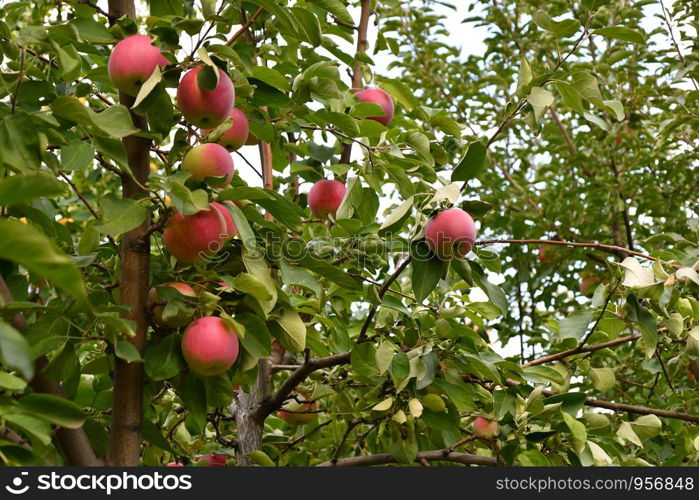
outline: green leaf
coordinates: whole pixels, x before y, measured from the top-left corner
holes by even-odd
[[[254,254],[250,254],[246,251],[243,256],[243,262],[248,272],[255,276],[258,281],[264,284],[268,292],[269,300],[265,300],[257,299],[264,313],[267,314],[273,309],[276,303],[278,294],[277,293],[276,282],[271,278],[270,271],[262,255]]]
[[[23,410],[58,426],[69,428],[80,428],[85,420],[85,416],[81,409],[74,403],[64,398],[52,395],[34,393],[24,397],[19,400],[19,407]]]
[[[161,430],[152,422],[147,418],[142,419],[142,438],[165,451],[175,454],[175,452],[167,440],[163,435]]]
[[[379,347],[376,351],[376,364],[378,371],[379,375],[384,375],[388,370],[391,365],[396,348],[391,342],[385,341],[380,343]]]
[[[61,147],[61,169],[65,171],[73,171],[84,170],[94,162],[95,148],[91,144],[83,143],[78,143]]]
[[[0,258],[12,261],[47,279],[74,297],[81,300],[85,299],[86,295],[82,277],[77,267],[69,257],[60,251],[52,241],[35,228],[10,219],[0,219]]]
[[[531,82],[533,78],[533,73],[531,67],[523,53],[520,57],[520,66],[518,76],[516,91],[516,95],[523,98],[526,94],[526,90]]]
[[[561,21],[555,21],[549,17],[547,13],[541,10],[538,10],[532,14],[532,19],[538,26],[547,31],[553,32],[558,36],[564,38],[570,37],[578,31],[580,27],[580,22],[574,19],[565,19]]]
[[[287,92],[291,90],[291,86],[288,78],[273,68],[262,66],[254,66],[252,73],[255,78],[283,92]]]
[[[411,263],[412,271],[412,286],[416,299],[421,302],[434,290],[442,276],[444,262],[434,255],[428,253],[427,246],[424,242],[418,242],[415,246],[415,251],[413,251],[413,258]]]
[[[597,29],[592,32],[593,34],[602,36],[608,39],[611,39],[630,42],[632,43],[645,44],[646,40],[644,35],[638,31],[624,26],[612,26]]]
[[[657,436],[660,432],[662,428],[662,421],[655,415],[644,415],[630,423],[636,434],[642,439],[651,439]]]
[[[262,450],[255,450],[248,453],[247,456],[252,464],[259,466],[266,467],[276,467],[276,465],[272,459]]]
[[[300,286],[309,289],[319,296],[322,294],[322,286],[318,280],[313,275],[310,271],[300,267],[290,265],[287,260],[281,259],[280,263],[281,271],[281,276],[282,282],[286,285]]]
[[[207,402],[205,386],[200,377],[190,372],[180,386],[178,393],[182,400],[184,406],[188,411],[185,423],[187,430],[194,435],[200,435],[204,430],[206,425],[207,409]]]
[[[509,303],[505,294],[500,287],[489,282],[485,274],[480,266],[474,263],[471,264],[472,277],[477,286],[487,295],[490,300],[500,311],[504,317],[507,317],[509,313]]]
[[[306,326],[298,313],[293,309],[291,307],[285,306],[276,320],[276,322],[282,329],[285,334],[286,345],[290,345],[294,352],[300,352],[304,350],[306,346]]]
[[[44,420],[30,415],[19,413],[14,413],[10,414],[2,415],[6,421],[23,430],[33,437],[37,439],[45,446],[50,445],[52,438],[52,430],[51,425]]]
[[[573,313],[566,318],[559,321],[558,339],[562,339],[573,338],[579,341],[584,337],[590,323],[595,315],[594,311],[588,310],[581,310]]]
[[[380,82],[380,87],[387,92],[407,111],[411,111],[419,107],[419,102],[409,87],[404,83],[399,80],[381,77],[378,81]],[[452,135],[460,136],[460,130],[457,133]]]
[[[376,353],[375,348],[371,342],[365,342],[360,344],[355,345],[351,353],[351,365],[352,369],[357,375],[359,380],[366,381],[374,381],[379,374],[379,373],[376,367]]]
[[[235,204],[226,203],[225,206],[231,215],[238,230],[239,235],[244,247],[247,251],[255,253],[257,249],[257,242],[256,237],[247,219],[241,210]]]
[[[392,422],[389,423],[391,442],[389,450],[397,462],[405,464],[410,464],[417,458],[418,450],[418,445],[416,440],[413,421],[409,421],[405,426]],[[405,434],[401,433],[401,427],[407,427]]]
[[[129,111],[126,107],[121,105],[111,106],[99,113],[94,112],[88,107],[82,105],[77,98],[69,96],[60,96],[51,103],[50,107],[55,115],[65,119],[79,124],[90,130],[112,137],[120,138],[137,133],[139,130],[133,123]]]
[[[52,177],[42,174],[37,174],[33,175],[14,175],[6,178],[0,181],[0,202],[4,206],[9,206],[28,202],[36,198],[64,195],[66,190],[63,184]]]
[[[170,182],[170,193],[175,207],[178,212],[183,215],[192,215],[202,210],[210,210],[207,192],[202,189],[197,189],[192,191],[183,184],[172,179]]]
[[[235,277],[232,283],[231,283],[233,287],[242,292],[254,296],[261,303],[272,299],[273,297],[267,287],[266,283],[260,280],[250,273],[241,273]]]
[[[12,391],[21,391],[25,389],[27,385],[26,381],[20,378],[3,371],[0,371],[0,387],[7,390]],[[0,337],[0,354],[2,354],[2,340]],[[2,324],[0,324],[0,336],[2,336]],[[2,357],[4,358],[4,354]]]
[[[484,170],[486,163],[487,149],[481,142],[478,141],[471,143],[465,156],[453,171],[451,177],[451,182],[469,180],[475,178]]]
[[[354,20],[341,0],[307,0],[311,3],[316,5],[331,14],[344,23],[354,24]]]
[[[118,339],[115,346],[115,353],[117,357],[124,360],[129,363],[142,361],[141,357],[136,347],[131,343],[125,339]]]
[[[264,321],[259,317],[250,313],[242,313],[235,316],[234,321],[243,325],[245,329],[245,335],[240,339],[241,343],[246,351],[254,356],[260,358],[270,356],[272,342],[271,335]]]
[[[150,380],[156,381],[170,379],[179,373],[186,364],[180,350],[181,339],[181,335],[175,333],[166,336],[161,342],[147,347],[144,357],[144,365],[145,371]]]
[[[610,368],[590,368],[590,375],[594,388],[601,392],[607,392],[613,389],[616,383],[615,372]]]
[[[159,65],[156,65],[154,70],[148,78],[143,84],[139,90],[138,94],[131,108],[133,109],[139,106],[148,96],[162,80],[162,73]]]
[[[626,441],[628,441],[642,448],[643,444],[638,436],[629,422],[622,422],[619,427],[617,431],[616,435]]]
[[[22,334],[6,323],[0,323],[0,359],[6,367],[18,370],[28,381],[34,376],[34,361],[29,344]]]
[[[587,441],[587,432],[584,424],[576,419],[568,413],[562,411],[563,420],[569,429],[573,438],[574,443],[577,449],[581,449]]]
[[[94,226],[98,231],[105,234],[116,235],[125,233],[139,226],[148,216],[148,211],[139,201],[129,198],[118,198],[110,196],[104,198],[99,202],[103,213],[103,222]]]
[[[600,92],[597,78],[593,75],[584,71],[575,71],[572,75],[576,92],[584,99],[588,101],[597,107],[600,108],[604,107],[602,96]]]
[[[391,213],[382,224],[379,229],[379,234],[393,234],[398,231],[399,231],[405,221],[410,214],[413,203],[413,197],[411,196],[401,204],[394,210]]]
[[[627,295],[628,318],[635,322],[641,328],[641,338],[643,345],[646,359],[650,359],[655,352],[658,340],[657,326],[656,317],[644,307],[640,303],[634,295]]]
[[[298,263],[309,270],[331,281],[348,290],[359,291],[363,289],[362,285],[357,280],[338,268],[314,255],[308,253],[302,256]]]
[[[539,87],[533,87],[530,92],[530,93],[526,98],[528,102],[532,105],[537,120],[541,117],[546,108],[552,105],[554,101],[554,97],[552,93],[546,89]]]

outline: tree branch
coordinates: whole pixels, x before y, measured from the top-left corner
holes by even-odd
[[[367,38],[369,19],[370,20],[372,0],[361,0],[360,20],[357,30],[356,54],[353,62],[352,75],[352,89],[362,89],[362,83],[361,62],[357,55],[365,53],[368,47],[368,42]],[[342,144],[342,149],[340,163],[348,164],[351,159],[352,143]]]
[[[624,253],[630,255],[636,256],[647,260],[656,261],[659,259],[646,254],[619,246],[590,242],[576,242],[556,240],[522,239],[489,239],[476,241],[475,245],[479,246],[491,244],[512,244],[535,245],[554,245],[574,247],[592,248],[614,254]],[[662,261],[662,263],[675,268],[681,268],[682,266]]]
[[[232,45],[239,37],[243,35],[257,18],[261,15],[265,8],[259,7],[253,14],[242,26],[226,43],[227,47],[228,46]]]
[[[434,450],[419,452],[416,458],[417,461],[423,460],[432,461],[443,461],[459,463],[465,465],[496,466],[498,465],[495,458],[481,456],[465,453],[450,452],[447,450]],[[335,462],[329,461],[319,464],[318,467],[330,467],[334,466],[343,467],[383,465],[397,463],[396,459],[391,454],[387,454],[365,455],[340,459]]]
[[[261,402],[256,413],[256,418],[261,421],[267,416],[281,407],[296,386],[303,382],[311,373],[317,370],[334,366],[349,363],[351,359],[351,351],[341,353],[322,358],[312,358],[308,359],[293,372],[284,382],[275,394]]]
[[[589,352],[593,352],[625,343],[632,342],[641,338],[637,335],[629,335],[609,341],[585,347],[583,346],[578,347],[565,351],[541,357],[526,363],[522,365],[523,367],[534,366],[561,360],[574,355]]]

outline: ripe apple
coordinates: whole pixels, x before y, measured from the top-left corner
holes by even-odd
[[[185,73],[179,84],[177,91],[177,100],[178,106],[186,121],[192,125],[202,128],[212,128],[222,123],[232,110],[235,100],[235,90],[232,82],[228,75],[219,69],[219,80],[217,85],[214,89],[209,91],[201,88],[196,77],[205,66],[199,66]]]
[[[211,454],[207,455],[204,455],[199,458],[198,464],[203,465],[207,467],[225,467],[227,462],[227,456],[224,454]]]
[[[497,435],[498,431],[498,425],[497,421],[492,421],[485,418],[481,416],[479,416],[474,419],[472,426],[474,434],[479,437],[488,439],[492,438]]]
[[[317,402],[312,402],[300,403],[294,399],[289,399],[278,412],[278,416],[287,423],[293,425],[305,425],[312,421],[315,417],[315,413],[302,413],[305,412],[314,412],[317,408]],[[309,397],[307,394],[299,393],[298,398],[304,401],[308,401]]]
[[[249,138],[249,123],[245,114],[237,108],[233,108],[228,116],[232,118],[232,123],[230,128],[220,136],[217,142],[222,146],[233,151],[239,149],[246,144]],[[204,134],[211,132],[211,129],[203,130]]]
[[[191,177],[197,180],[203,180],[209,177],[220,178],[226,176],[223,180],[218,179],[211,184],[220,187],[228,185],[232,181],[234,170],[234,165],[233,160],[229,152],[222,146],[216,143],[208,143],[196,146],[189,150],[185,156],[182,163],[182,167],[191,173]]]
[[[317,182],[313,185],[308,194],[308,204],[311,210],[317,217],[322,218],[330,214],[334,215],[341,204],[346,192],[346,187],[342,182],[335,180],[325,179]]]
[[[363,102],[370,102],[378,104],[384,110],[384,116],[377,116],[367,117],[367,119],[374,120],[386,126],[390,123],[394,115],[394,105],[392,97],[384,90],[377,88],[368,88],[357,92],[356,98]]]
[[[178,261],[186,263],[193,262],[205,256],[217,253],[228,238],[228,230],[226,221],[220,211],[210,205],[208,210],[203,210],[191,215],[184,216],[177,212],[169,220],[163,232],[163,241],[166,248]]]
[[[472,217],[466,212],[458,208],[453,208],[442,211],[430,219],[425,226],[424,234],[427,244],[438,257],[444,260],[463,257],[470,252],[475,242],[476,236],[476,228]]]
[[[224,204],[219,203],[215,202],[210,203],[210,206],[214,209],[218,210],[224,218],[226,225],[226,239],[229,240],[233,238],[237,232],[237,227],[229,211],[224,205],[234,203],[228,200],[223,202]],[[224,282],[222,286],[227,286]]]
[[[187,314],[179,315],[175,317],[163,318],[164,304],[158,297],[158,288],[169,287],[175,289],[182,295],[187,297],[196,298],[197,294],[191,286],[185,283],[175,282],[161,284],[151,288],[148,293],[147,298],[148,307],[151,311],[154,321],[159,325],[164,327],[177,328],[184,326],[189,323],[192,319],[191,315]]]
[[[237,333],[232,326],[219,317],[207,316],[193,321],[184,332],[182,339],[182,353],[188,365],[193,372],[203,376],[211,376],[223,374],[233,365],[237,358],[239,350],[239,343]]]
[[[163,66],[168,64],[168,60],[162,55],[159,48],[152,45],[152,39],[145,35],[131,35],[118,42],[110,55],[108,63],[108,71],[109,77],[115,87],[126,94],[133,96],[137,95],[142,85],[151,75],[157,66]]]

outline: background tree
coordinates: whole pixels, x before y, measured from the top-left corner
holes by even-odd
[[[699,457],[697,379],[699,375],[699,240],[696,191],[698,96],[697,6],[692,1],[658,2],[616,0],[473,2],[334,0],[187,2],[115,0],[108,2],[17,1],[0,5],[0,207],[0,315],[1,458],[8,464],[143,465],[178,463],[293,465],[467,464],[576,465],[697,464]],[[140,49],[132,67],[151,61],[148,74],[120,80],[116,43],[136,34],[148,35],[155,45]],[[444,37],[449,16],[463,17],[463,29],[487,29],[483,53],[466,57]],[[455,208],[466,210],[477,223],[478,237],[444,253],[426,223],[464,237],[469,223]],[[235,106],[250,121],[248,139],[225,104],[229,77],[235,89]],[[216,142],[235,150],[244,142],[258,144],[259,163],[247,147],[235,151],[235,176]],[[374,73],[376,57],[390,57],[389,76]],[[396,108],[381,93],[354,94],[366,86],[383,88]],[[204,112],[195,96],[204,93]]]

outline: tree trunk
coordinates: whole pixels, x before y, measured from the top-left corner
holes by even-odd
[[[113,410],[107,459],[108,465],[121,466],[131,466],[138,465],[140,456],[144,374],[142,363],[129,363],[117,358],[114,376],[114,387]],[[121,237],[121,265],[120,292],[122,304],[131,306],[125,317],[135,323],[135,336],[129,339],[142,356],[145,348],[148,325],[146,306],[146,299],[149,283],[150,259],[150,240],[147,232],[151,222],[149,218],[140,225]],[[148,181],[150,140],[131,136],[123,138],[123,143],[133,177],[126,175],[122,177],[122,190],[124,198],[143,197],[149,195],[144,187]],[[125,14],[135,19],[135,6],[133,0],[109,0],[109,12],[118,18]],[[146,118],[132,113],[131,117],[136,126],[145,130],[148,126]],[[122,93],[120,97],[121,104],[129,107],[135,102],[133,98]]]
[[[249,394],[239,390],[229,409],[235,417],[237,430],[237,443],[236,456],[239,465],[244,466],[251,465],[248,454],[261,448],[264,418],[260,418],[259,409],[261,400],[269,396],[270,386],[270,364],[267,358],[258,361],[258,373],[255,386]]]

